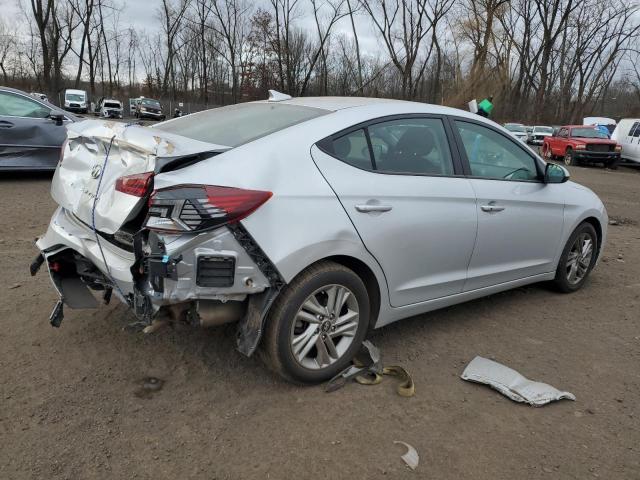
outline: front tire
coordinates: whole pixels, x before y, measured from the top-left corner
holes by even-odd
[[[578,161],[574,158],[573,151],[572,149],[567,149],[565,153],[564,160],[565,165],[568,166],[574,166],[578,165]]]
[[[284,288],[274,303],[268,315],[264,337],[260,347],[260,357],[271,370],[290,381],[303,384],[319,383],[330,379],[347,367],[359,349],[368,329],[370,310],[367,290],[362,280],[351,270],[335,262],[323,261],[309,267]]]
[[[577,227],[569,238],[562,253],[556,272],[554,284],[558,290],[564,293],[570,293],[578,290],[583,286],[595,263],[597,258],[598,244],[598,238],[594,228],[589,222],[584,222]]]

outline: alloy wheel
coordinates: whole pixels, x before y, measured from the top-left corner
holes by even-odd
[[[567,257],[566,266],[566,273],[568,282],[573,285],[580,283],[585,278],[592,260],[594,242],[592,236],[588,233],[581,233],[575,240]]]
[[[291,329],[290,340],[291,350],[296,361],[303,367],[313,370],[321,369],[333,364],[343,356],[353,341],[358,329],[360,319],[358,302],[353,292],[343,285],[332,284],[322,287],[307,297],[298,310]]]

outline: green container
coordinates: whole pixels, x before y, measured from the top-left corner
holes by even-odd
[[[487,99],[483,99],[478,105],[478,108],[482,110],[488,114],[490,114],[494,107],[492,103]]]

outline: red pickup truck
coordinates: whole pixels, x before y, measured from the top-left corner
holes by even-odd
[[[542,153],[546,160],[551,160],[562,157],[566,165],[579,165],[583,163],[602,163],[606,166],[613,169],[617,168],[621,153],[621,146],[614,141],[609,139],[607,135],[594,126],[574,125],[560,127],[553,135],[544,138],[542,149]]]

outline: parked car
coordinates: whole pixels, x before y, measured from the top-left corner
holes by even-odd
[[[64,109],[68,111],[79,113],[88,113],[89,107],[89,98],[87,92],[83,90],[67,89],[64,94]]]
[[[166,117],[162,110],[161,103],[157,100],[152,99],[148,98],[142,98],[137,101],[136,108],[135,117],[141,119],[146,118],[156,120],[165,120]]]
[[[561,127],[555,135],[544,137],[542,152],[547,160],[558,158],[563,158],[566,165],[580,165],[584,163],[601,163],[610,168],[616,169],[620,159],[621,147],[614,140],[610,140],[607,135],[594,126],[569,125]]]
[[[554,131],[553,127],[545,126],[533,126],[531,132],[528,136],[527,141],[529,144],[541,146],[545,137],[552,136]]]
[[[30,95],[40,100],[48,102],[48,98],[46,94],[34,92],[33,91]]]
[[[523,124],[515,123],[507,123],[503,125],[514,137],[523,142],[526,142],[527,138],[527,132]]]
[[[36,242],[41,253],[32,266],[33,274],[44,261],[61,297],[51,316],[52,325],[61,325],[64,304],[72,308],[93,308],[99,304],[87,288],[118,298],[130,307],[144,325],[165,319],[207,326],[237,321],[237,348],[249,356],[259,347],[268,365],[289,380],[306,383],[327,380],[347,366],[369,330],[401,319],[534,282],[552,281],[561,292],[572,292],[582,287],[602,252],[608,225],[606,209],[595,193],[570,181],[565,167],[546,163],[506,130],[478,115],[446,107],[381,99],[325,97],[292,99],[280,93],[268,101],[245,103],[199,112],[149,127],[88,121],[69,127],[69,144],[52,182],[51,194],[58,205],[46,233]]]
[[[621,148],[621,157],[623,160],[640,163],[640,118],[627,118],[620,120],[611,136],[611,139],[617,142]]]
[[[613,119],[606,117],[585,117],[583,120],[583,125],[594,126],[598,126],[602,132],[607,134],[610,137],[612,133],[615,129],[617,122]]]
[[[129,98],[128,103],[129,101],[129,115],[134,116],[135,116],[137,105],[138,98]]]
[[[122,104],[119,100],[107,98],[102,97],[98,102],[95,108],[95,114],[101,117],[106,118],[123,118],[123,109]]]
[[[66,130],[64,126],[76,120],[73,115],[45,101],[40,100],[22,91],[6,87],[0,87],[0,170],[8,171],[31,170],[54,170],[60,158],[62,145],[66,137]]]

